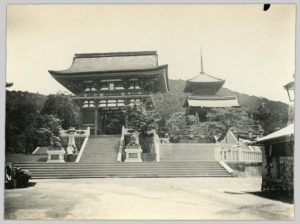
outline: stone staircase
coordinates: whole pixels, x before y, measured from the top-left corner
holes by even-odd
[[[172,177],[232,177],[217,161],[176,161],[170,162],[164,161],[166,162],[155,162],[133,163],[56,163],[58,164],[50,163],[15,163],[15,165],[24,169],[28,169],[32,174],[34,179],[61,179],[84,178],[95,178],[114,177],[139,178]]]
[[[120,135],[111,135],[109,136],[100,136],[90,137],[80,160],[78,163],[62,163],[20,162],[14,162],[15,165],[24,169],[28,169],[33,175],[33,179],[61,179],[84,178],[124,177],[133,178],[177,177],[231,177],[232,175],[221,165],[214,159],[214,145],[204,146],[197,144],[171,144],[161,145],[161,162],[153,162],[133,163],[117,162],[117,156],[120,139]]]
[[[89,137],[86,147],[79,162],[82,163],[111,163],[116,162],[120,139],[120,135],[104,135],[102,136]]]

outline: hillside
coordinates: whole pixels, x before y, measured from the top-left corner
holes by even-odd
[[[250,111],[255,111],[264,103],[267,109],[270,113],[268,119],[261,125],[265,128],[265,133],[269,133],[273,132],[277,127],[281,128],[287,126],[288,112],[288,105],[284,103],[277,101],[272,101],[265,98],[261,98],[256,96],[252,96],[235,92],[226,88],[221,88],[217,94],[219,95],[228,96],[232,95],[237,96],[239,104],[244,108]],[[186,81],[182,80],[169,80],[170,87],[170,91],[165,94],[155,94],[155,100],[156,104],[160,112],[166,120],[174,113],[177,112],[182,112],[186,110],[182,106],[187,95],[183,91]]]

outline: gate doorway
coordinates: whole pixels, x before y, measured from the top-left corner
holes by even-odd
[[[123,112],[119,110],[99,110],[98,123],[98,127],[97,134],[100,135],[106,135],[121,134],[122,130],[122,126],[126,125],[125,124],[125,116]]]

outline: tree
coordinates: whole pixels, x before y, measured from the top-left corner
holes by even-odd
[[[57,136],[57,138],[60,134],[61,123],[60,119],[59,119],[52,115],[39,115],[36,119],[34,123],[34,128],[33,132],[35,136],[33,137],[35,145],[38,146],[50,146],[51,144],[51,140],[53,136]]]
[[[214,135],[220,135],[225,127],[219,122],[212,121],[210,122],[203,122],[197,123],[194,115],[187,115],[183,112],[175,112],[170,118],[167,122],[167,128],[170,135],[170,141],[176,143],[180,141],[180,139],[191,140],[191,141],[207,143],[215,142]]]
[[[57,94],[55,95],[49,95],[41,112],[41,114],[44,114],[53,115],[61,120],[61,124],[63,129],[67,129],[71,126],[75,126],[78,125],[78,121],[79,113],[78,107],[72,102],[71,96],[63,94]]]
[[[35,94],[27,92],[17,91],[6,91],[6,113],[5,132],[6,148],[6,152],[20,153],[29,152],[33,146],[32,138],[30,138],[33,128],[33,124],[34,120],[38,115],[38,111],[42,106],[46,98],[45,96],[39,94]]]
[[[187,115],[183,112],[175,112],[170,118],[167,123],[167,126],[171,137],[172,137],[176,143],[178,141],[175,139],[188,139],[193,141],[202,142],[215,142],[215,136],[218,136],[218,140],[221,140],[225,135],[229,128],[233,129],[235,131],[248,133],[250,131],[257,132],[258,126],[254,120],[248,116],[248,111],[244,108],[220,108],[209,110],[207,114],[208,121],[197,123],[194,115]]]
[[[271,103],[267,101],[262,103],[259,107],[255,108],[252,112],[253,119],[255,119],[263,128],[265,132],[266,135],[286,126],[289,118],[288,107],[282,107],[278,104],[271,104]]]
[[[160,116],[158,111],[154,109],[149,111],[143,110],[142,106],[133,105],[132,107],[128,106],[125,112],[125,115],[129,124],[132,128],[137,130],[143,135],[147,135],[147,132],[153,129],[157,130],[158,128],[158,124],[160,120]]]
[[[249,115],[249,111],[245,108],[219,108],[215,109],[211,109],[207,116],[209,120],[209,121],[218,122],[223,125],[223,130],[224,130],[219,138],[220,141],[221,139],[225,137],[226,133],[229,129],[231,129],[236,132],[243,133],[247,133],[251,132],[254,133],[258,133],[261,128],[259,124],[253,119]]]

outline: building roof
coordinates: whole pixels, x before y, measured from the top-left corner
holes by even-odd
[[[58,71],[48,70],[52,74],[73,74],[82,73],[99,72],[122,71],[132,70],[151,69],[158,67],[158,60],[156,51],[144,51],[140,52],[122,52],[100,53],[75,54],[72,65],[67,69]]]
[[[49,70],[49,73],[60,83],[72,92],[78,94],[79,93],[76,86],[74,87],[73,81],[92,80],[96,81],[105,79],[126,78],[152,77],[156,79],[157,92],[166,92],[169,90],[168,75],[168,65],[158,65],[158,56],[156,51],[140,51],[138,52],[123,52],[101,53],[97,53],[75,54],[72,65],[68,69],[59,71]]]
[[[225,81],[225,80],[214,77],[205,73],[200,72],[200,74],[193,78],[186,81],[186,86],[185,84],[184,92],[198,93],[200,95],[213,95],[224,85]]]
[[[200,74],[199,74],[193,78],[186,81],[186,86],[185,84],[184,92],[189,92],[193,93],[197,95],[213,95],[224,85],[225,81],[225,80],[217,78],[204,72],[204,65],[203,61],[202,48],[201,49],[201,69]]]
[[[289,140],[293,139],[294,133],[294,124],[291,124],[286,127],[279,130],[261,138],[256,141],[255,142],[254,144],[258,143],[273,142],[277,142],[279,139],[281,142],[282,138],[284,141],[291,141]]]
[[[206,82],[204,83],[211,82],[224,82],[225,80],[217,78],[208,74],[200,72],[200,74],[191,79],[187,80],[187,82],[201,83]]]
[[[190,96],[188,97],[187,97],[185,102],[183,106],[186,107],[194,107],[213,108],[218,108],[233,107],[237,107],[241,106],[239,104],[236,96]]]

